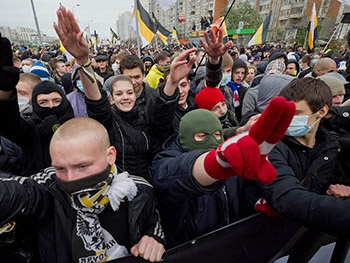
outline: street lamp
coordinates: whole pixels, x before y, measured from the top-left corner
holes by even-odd
[[[37,18],[35,9],[34,5],[33,0],[31,0],[31,4],[33,12],[35,22],[37,30],[38,38],[40,46],[41,44],[42,46],[42,41],[41,34],[38,21]]]

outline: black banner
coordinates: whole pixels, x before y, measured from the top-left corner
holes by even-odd
[[[260,214],[256,214],[200,237],[170,250],[166,251],[163,258],[163,262],[170,263],[190,263],[217,262],[224,263],[233,262],[246,263],[268,262],[278,254],[282,256],[281,250],[289,250],[289,242],[300,227],[293,223],[281,217],[266,217]],[[112,261],[116,263],[120,262],[127,263],[148,262],[142,259],[130,256]]]

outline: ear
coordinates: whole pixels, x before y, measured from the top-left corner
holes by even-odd
[[[112,165],[115,163],[117,154],[116,148],[114,146],[110,146],[107,150],[107,159],[109,164]]]
[[[329,106],[327,105],[323,106],[319,111],[318,110],[317,117],[322,118],[326,116],[329,110]]]
[[[112,106],[114,103],[114,101],[112,95],[109,95],[109,101]]]

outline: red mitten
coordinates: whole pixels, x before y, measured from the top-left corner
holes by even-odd
[[[246,132],[228,139],[224,142],[216,149],[212,150],[204,159],[204,167],[209,176],[215,179],[222,180],[234,175],[236,175],[245,179],[254,179],[254,176],[258,171],[260,167],[260,152],[259,147],[255,141]]]
[[[261,157],[261,167],[256,175],[256,180],[261,182],[268,183],[272,182],[276,177],[276,172],[274,168],[268,161],[266,158],[268,154],[272,149],[283,137],[295,113],[295,103],[288,101],[282,97],[274,97],[271,101],[255,124],[251,127],[249,131],[249,135],[256,141],[259,146]]]
[[[262,213],[266,216],[279,216],[279,213],[274,209],[270,206],[264,198],[261,198],[256,202],[254,207],[255,211]]]
[[[266,157],[273,147],[284,135],[295,113],[295,103],[289,102],[283,97],[275,97],[270,103],[255,124],[250,128],[249,133],[243,133],[228,139],[224,142],[216,149],[211,151],[204,159],[204,168],[208,175],[217,180],[222,180],[234,175],[247,179],[256,180],[265,183],[271,183],[276,177],[276,172],[273,166],[267,161]]]

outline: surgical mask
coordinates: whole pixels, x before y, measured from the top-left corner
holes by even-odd
[[[316,120],[311,126],[308,126],[308,121],[309,117],[313,116],[315,113],[308,116],[309,115],[299,115],[301,116],[295,115],[293,118],[286,132],[286,135],[294,137],[299,137],[303,136],[309,132],[311,131],[311,130],[314,126],[320,119]]]
[[[118,65],[114,63],[113,65],[112,63],[112,69],[114,72],[115,73],[119,72],[118,71]]]
[[[18,97],[19,112],[20,111],[22,113],[31,113],[32,111],[32,106],[30,104],[30,99],[25,97]]]
[[[224,73],[220,82],[220,86],[225,86],[230,80],[231,82],[231,73],[226,73],[225,75]]]
[[[311,64],[313,67],[315,65],[318,60],[319,59],[312,59]]]
[[[22,69],[23,73],[30,73],[31,66],[25,65],[21,67],[23,68]]]
[[[84,93],[84,88],[82,84],[81,80],[77,80],[76,82],[76,86],[80,91]]]

